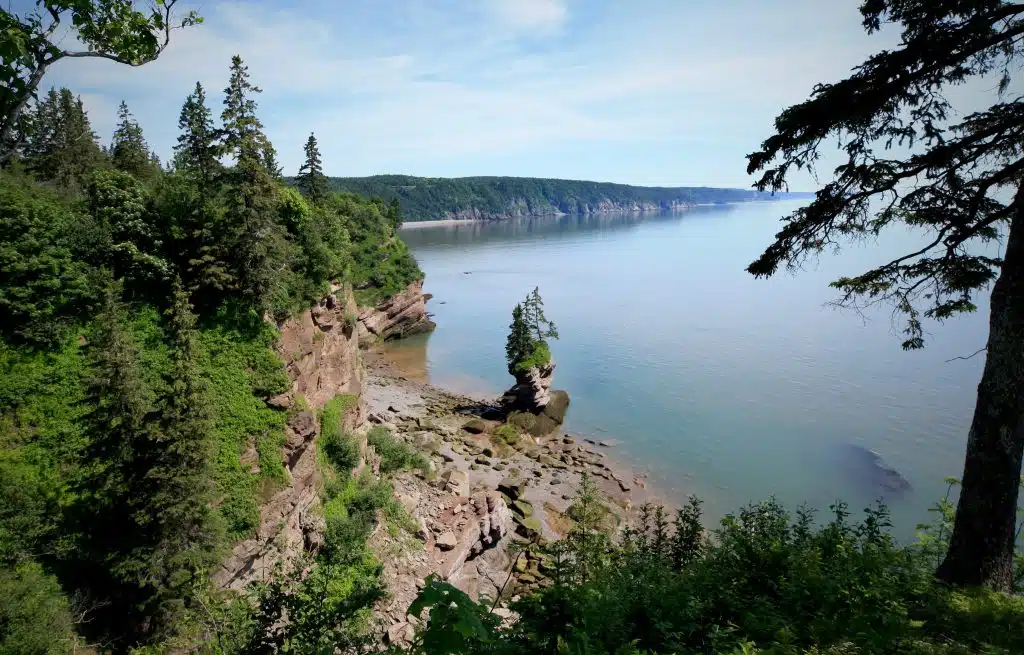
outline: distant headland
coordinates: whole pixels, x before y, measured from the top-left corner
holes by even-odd
[[[377,175],[365,177],[330,177],[330,190],[399,201],[404,220],[408,222],[447,220],[491,220],[558,215],[580,215],[623,212],[648,213],[685,209],[691,206],[756,201],[811,198],[813,193],[792,192],[771,194],[748,189],[701,187],[650,187],[601,182],[523,177],[489,177],[433,178],[398,175]]]

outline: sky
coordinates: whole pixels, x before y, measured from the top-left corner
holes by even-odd
[[[364,0],[312,1],[264,0],[245,2],[207,1],[197,4],[205,23],[175,33],[171,44],[158,61],[136,69],[97,59],[66,59],[54,66],[42,85],[68,86],[82,97],[97,132],[105,143],[113,130],[118,102],[124,99],[139,121],[151,146],[164,161],[172,154],[181,104],[198,80],[206,87],[208,100],[218,116],[231,56],[238,53],[248,65],[252,81],[262,88],[258,113],[288,176],[298,171],[307,135],[316,133],[327,175],[348,176],[395,173],[429,176],[508,175],[584,179],[646,185],[696,185],[750,187],[745,157],[771,134],[774,117],[784,108],[805,99],[817,82],[839,80],[867,56],[898,41],[895,31],[869,36],[861,28],[857,0]],[[792,190],[812,190],[818,186],[810,177],[793,177]]]

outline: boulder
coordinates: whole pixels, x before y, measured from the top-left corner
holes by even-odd
[[[468,474],[464,471],[457,469],[452,469],[446,473],[444,477],[445,483],[445,488],[457,496],[468,496],[470,491],[469,478]]]
[[[266,401],[267,405],[275,409],[286,410],[290,408],[294,405],[294,396],[290,391],[270,398]]]
[[[503,493],[513,501],[523,497],[528,483],[524,480],[515,479],[507,477],[500,481],[497,488],[499,492]]]
[[[476,418],[465,423],[462,429],[471,434],[480,434],[486,432],[488,429],[488,423],[482,419]]]
[[[454,534],[450,531],[446,531],[437,537],[435,542],[438,548],[447,551],[454,549],[459,544]]]
[[[467,561],[496,546],[509,532],[512,521],[512,515],[501,496],[494,492],[476,494],[460,516],[451,532],[456,542],[437,571],[443,579],[450,580],[461,572]]]

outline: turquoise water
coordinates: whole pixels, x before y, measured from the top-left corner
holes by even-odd
[[[562,338],[552,344],[556,361],[555,386],[569,391],[572,401],[566,431],[620,440],[619,456],[648,471],[655,486],[674,499],[693,493],[702,497],[712,518],[771,494],[791,508],[802,502],[822,510],[839,497],[860,508],[881,494],[862,465],[843,447],[851,443],[875,450],[911,483],[913,492],[890,500],[897,535],[910,536],[916,523],[927,518],[926,508],[945,492],[944,476],[958,475],[983,358],[946,362],[984,346],[988,305],[981,301],[979,313],[932,327],[926,350],[904,353],[888,307],[859,315],[825,306],[835,296],[826,283],[841,274],[854,274],[919,241],[905,232],[884,242],[855,246],[837,257],[828,256],[802,273],[757,281],[743,270],[772,239],[780,217],[800,205],[796,201],[700,208],[675,215],[578,217],[406,229],[402,233],[426,274],[426,290],[434,295],[428,306],[439,328],[431,336],[399,346],[414,360],[422,356],[431,382],[461,391],[497,394],[512,382],[505,369],[503,348],[512,306],[539,285],[548,315],[558,326]]]

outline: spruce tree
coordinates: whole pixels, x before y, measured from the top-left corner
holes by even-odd
[[[180,113],[178,125],[180,132],[177,141],[174,164],[176,169],[193,172],[198,178],[201,187],[205,189],[212,183],[221,168],[218,158],[218,140],[220,135],[214,124],[211,110],[207,107],[205,91],[201,84],[197,82],[194,91],[187,97]]]
[[[225,89],[224,108],[221,115],[223,126],[222,150],[226,154],[232,155],[239,164],[246,157],[259,161],[263,154],[265,139],[262,124],[256,115],[257,103],[250,95],[262,93],[261,89],[250,83],[248,69],[239,55],[232,56],[229,84]]]
[[[171,304],[167,311],[169,340],[171,347],[171,367],[166,379],[168,392],[160,404],[160,429],[155,431],[153,463],[147,474],[148,487],[154,491],[147,501],[149,512],[156,520],[153,541],[147,548],[148,573],[151,585],[159,591],[153,609],[155,617],[172,618],[180,612],[191,588],[216,562],[216,549],[223,533],[212,504],[214,497],[214,480],[212,468],[212,418],[207,384],[198,366],[199,348],[195,317],[189,299],[179,280],[174,279]]]
[[[134,633],[145,616],[138,611],[151,592],[145,591],[146,561],[137,555],[147,542],[144,527],[153,520],[146,501],[150,493],[146,478],[152,463],[151,442],[153,395],[141,370],[139,345],[133,337],[121,299],[122,285],[111,280],[104,290],[101,309],[87,352],[89,367],[85,405],[89,410],[83,421],[89,442],[84,452],[82,474],[76,485],[76,504],[72,511],[79,527],[79,560],[71,573],[77,586],[88,589],[90,595],[109,603],[96,618],[94,626],[101,635],[118,636]]]
[[[512,313],[512,322],[509,327],[510,331],[506,343],[506,356],[509,374],[515,376],[519,363],[528,359],[534,348],[534,344],[529,327],[524,317],[524,312],[522,304],[517,304]]]
[[[159,164],[154,168],[152,155],[144,138],[141,127],[130,112],[126,103],[122,100],[118,109],[118,124],[115,130],[111,141],[110,152],[111,161],[115,168],[128,173],[140,179],[145,179],[154,175],[159,169]]]
[[[32,130],[24,147],[27,168],[41,179],[55,182],[59,187],[75,191],[83,189],[85,177],[103,163],[104,156],[80,99],[76,99],[69,89],[63,88],[59,91],[51,89],[45,98],[40,100],[31,115]]]
[[[296,183],[300,191],[314,204],[319,204],[327,195],[327,180],[323,173],[321,156],[315,135],[311,133],[304,147],[305,155],[305,160],[296,177]]]
[[[267,169],[264,155],[268,142],[262,132],[262,126],[255,114],[257,104],[247,94],[261,92],[248,81],[248,71],[238,55],[232,58],[230,82],[225,91],[224,109],[222,115],[224,134],[223,144],[226,151],[234,155],[237,163],[230,175],[230,200],[226,220],[232,233],[232,254],[238,290],[247,306],[261,313],[269,309],[274,286],[284,266],[284,233],[277,220],[277,198],[275,181]]]
[[[275,180],[280,180],[282,175],[282,169],[278,162],[277,157],[276,150],[270,140],[265,137],[261,147],[261,156],[263,164],[271,178]]]

